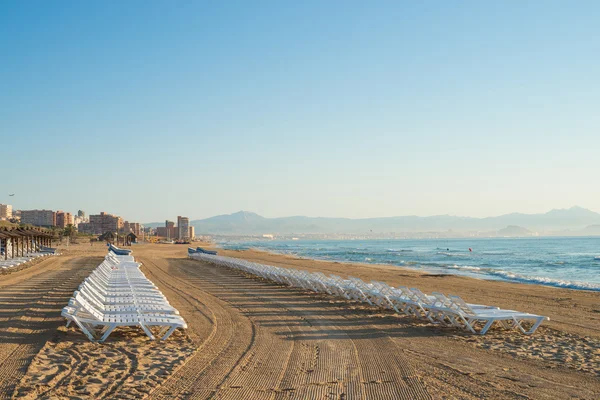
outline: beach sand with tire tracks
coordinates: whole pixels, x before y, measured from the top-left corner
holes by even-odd
[[[402,284],[429,292],[435,290],[460,295],[468,301],[546,315],[552,318],[531,337],[495,329],[483,337],[441,327],[353,302],[285,287],[243,275],[237,272],[187,258],[186,246],[141,244],[131,247],[145,274],[154,282],[187,321],[189,329],[175,334],[165,342],[150,342],[140,328],[117,329],[104,344],[90,343],[76,327],[65,328],[59,312],[83,278],[100,263],[107,249],[99,244],[93,246],[73,245],[61,256],[49,258],[27,268],[1,277],[0,286],[0,398],[67,398],[322,399],[440,399],[445,398],[536,399],[597,398],[600,391],[600,293],[596,293],[449,276],[427,275],[397,267],[323,262],[252,251],[222,251],[227,255],[269,264],[384,281],[392,285]]]

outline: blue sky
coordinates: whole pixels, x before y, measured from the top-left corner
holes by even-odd
[[[0,1],[0,155],[8,167],[0,185],[0,202],[12,202],[17,209],[42,208],[113,212],[135,221],[146,222],[185,215],[195,219],[245,209],[270,217],[293,215],[349,217],[446,214],[484,216],[513,212],[541,212],[577,204],[600,212],[600,130],[600,2],[590,1],[417,2],[401,1],[361,2],[357,1],[121,2],[37,2]]]

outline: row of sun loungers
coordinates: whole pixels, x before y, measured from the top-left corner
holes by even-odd
[[[104,342],[115,328],[126,326],[140,326],[152,341],[156,338],[151,328],[158,330],[157,334],[162,340],[166,340],[177,328],[187,329],[187,325],[176,309],[170,305],[167,299],[161,292],[143,273],[139,268],[141,264],[137,263],[132,255],[117,255],[111,250],[100,265],[85,279],[74,293],[67,306],[62,309],[62,316],[68,320],[67,327],[73,321],[90,340]]]
[[[392,287],[383,282],[375,281],[367,283],[358,278],[350,277],[346,279],[335,275],[328,275],[318,272],[310,272],[255,263],[240,259],[195,252],[197,253],[188,253],[191,258],[234,269],[282,284],[357,301],[392,310],[397,313],[427,320],[434,324],[464,329],[476,334],[484,335],[495,323],[506,329],[517,329],[525,335],[533,334],[543,321],[550,318],[518,311],[501,309],[497,307],[467,303],[462,298],[437,292],[426,294],[415,288],[409,288],[404,286]]]
[[[5,259],[4,259],[3,255],[0,259],[0,269],[5,270],[16,267],[20,266],[30,261],[38,258],[57,254],[56,249],[40,247],[39,251],[32,252],[23,254],[23,256]]]

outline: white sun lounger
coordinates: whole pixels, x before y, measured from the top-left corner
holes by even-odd
[[[244,273],[282,284],[362,302],[384,308],[392,309],[397,312],[427,320],[433,323],[467,329],[474,333],[485,334],[495,321],[507,328],[517,328],[524,334],[532,334],[546,317],[510,310],[501,310],[496,307],[476,304],[468,304],[454,296],[446,296],[435,291],[432,295],[425,294],[418,289],[401,286],[394,288],[382,282],[374,281],[367,283],[358,278],[352,277],[344,278],[334,275],[327,276],[318,272],[313,273],[294,269],[259,264],[235,258],[199,253],[189,253],[190,258],[209,262],[215,265],[235,269]],[[525,324],[531,324],[531,328],[527,329]]]
[[[117,326],[140,326],[150,338],[155,339],[150,329],[155,326],[161,328],[159,335],[163,340],[167,339],[176,328],[187,328],[186,323],[175,308],[170,305],[168,301],[158,288],[145,276],[139,268],[140,264],[135,262],[132,256],[120,256],[109,253],[104,260],[81,284],[65,308],[63,308],[62,314],[67,320],[67,326],[74,321],[90,340],[104,341]]]
[[[477,334],[483,335],[491,328],[494,323],[498,322],[506,329],[518,329],[524,334],[529,335],[533,334],[543,321],[550,319],[547,317],[511,310],[478,308],[473,308],[458,296],[454,296],[450,295],[449,297],[457,308],[457,314],[468,330]],[[526,324],[529,324],[528,330]]]
[[[162,340],[166,340],[176,328],[187,328],[187,324],[180,316],[161,313],[149,313],[145,314],[135,313],[129,314],[104,312],[95,307],[79,294],[75,294],[76,306],[68,306],[63,308],[62,316],[76,324],[90,340],[94,341],[98,340],[101,342],[105,341],[115,328],[126,326],[140,326],[151,340],[155,340],[154,336],[149,328],[155,326],[161,327],[160,335]]]

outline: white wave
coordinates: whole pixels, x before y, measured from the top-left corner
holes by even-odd
[[[437,252],[438,255],[444,255],[450,257],[469,257],[469,254],[461,253],[457,253],[441,252]]]
[[[475,271],[481,271],[482,268],[474,266],[465,266],[454,265],[450,266],[447,266],[447,268],[454,269],[464,270]]]
[[[523,275],[518,273],[490,268],[485,268],[473,266],[465,266],[454,265],[445,267],[449,269],[461,270],[472,273],[491,276],[495,276],[503,280],[522,283],[537,284],[561,288],[600,291],[600,283],[591,283],[551,278],[547,277]]]
[[[578,281],[563,280],[559,279],[545,277],[521,275],[517,273],[500,270],[491,270],[485,272],[490,274],[499,276],[507,280],[525,283],[529,283],[545,285],[563,288],[586,290],[600,291],[600,284],[594,283],[589,283]]]

